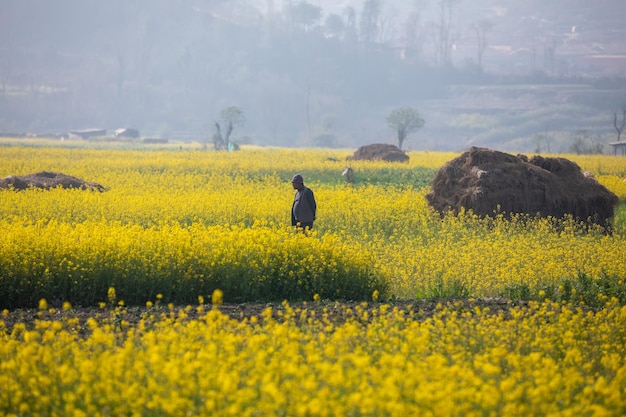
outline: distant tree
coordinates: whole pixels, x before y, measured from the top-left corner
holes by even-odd
[[[215,125],[216,131],[213,136],[212,139],[215,150],[222,150],[226,149],[226,145],[223,137],[221,133],[221,128],[219,123],[215,121]]]
[[[570,146],[569,151],[576,154],[603,154],[603,146],[601,137],[598,135],[595,139],[592,137],[587,129],[578,129],[574,134],[574,138],[573,142]]]
[[[477,54],[477,58],[478,66],[482,69],[482,63],[483,55],[487,45],[486,38],[486,33],[493,29],[494,25],[491,21],[487,20],[481,20],[481,21],[472,25],[476,35],[478,49]]]
[[[392,110],[387,119],[388,126],[397,133],[398,146],[401,150],[407,136],[423,127],[425,122],[417,111],[410,107],[403,107]]]
[[[311,4],[305,1],[301,1],[291,6],[290,11],[294,24],[295,24],[303,28],[304,31],[307,31],[314,27],[318,25],[321,18],[321,8],[317,6]]]
[[[618,119],[617,112],[614,112],[613,124],[617,133],[617,142],[621,142],[621,135],[625,126],[626,126],[626,109],[623,110],[623,111],[621,123],[618,123]]]
[[[542,134],[537,134],[533,137],[533,141],[535,144],[535,153],[540,153],[543,151],[545,151],[549,153],[551,152],[551,138],[546,134],[548,133],[540,133]]]
[[[220,118],[222,123],[227,126],[227,130],[224,136],[222,136],[220,123],[215,121],[216,132],[213,137],[213,142],[216,150],[231,149],[233,144],[230,139],[234,127],[242,127],[245,123],[245,116],[242,110],[235,106],[233,106],[222,109],[220,113]]]
[[[556,56],[557,40],[553,39],[551,44],[546,43],[544,46],[544,68],[547,73],[551,74],[555,74],[556,64]]]
[[[345,40],[349,43],[355,43],[358,41],[357,20],[357,14],[355,9],[350,6],[345,6],[343,13],[345,17]]]
[[[373,43],[377,38],[379,27],[379,21],[381,10],[381,4],[380,0],[365,0],[361,14],[360,27],[361,39],[367,43]]]
[[[245,115],[242,110],[238,107],[234,106],[230,106],[221,110],[220,115],[220,119],[224,122],[232,125],[236,127],[242,127],[245,123],[246,119]]]
[[[439,18],[437,42],[437,57],[440,64],[446,66],[451,64],[451,53],[453,42],[451,32],[452,29],[453,13],[454,6],[462,0],[438,0],[439,14]]]
[[[405,19],[404,24],[404,45],[407,49],[405,57],[410,57],[415,58],[421,55],[423,44],[425,41],[424,30],[422,26],[422,16],[427,4],[427,0],[414,0],[414,5],[412,10]]]
[[[345,31],[345,24],[342,18],[338,14],[332,13],[326,17],[324,24],[324,28],[325,32],[328,36],[341,37]]]

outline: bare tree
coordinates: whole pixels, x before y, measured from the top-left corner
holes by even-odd
[[[321,8],[305,1],[301,1],[292,5],[291,4],[289,10],[292,22],[304,31],[308,31],[319,24],[321,17]]]
[[[481,20],[481,21],[472,25],[476,35],[478,49],[477,54],[477,62],[479,67],[482,68],[482,63],[483,55],[487,45],[486,38],[486,33],[493,29],[494,25],[491,21],[487,20]]]
[[[451,62],[451,51],[453,42],[451,36],[453,9],[455,5],[462,0],[438,0],[439,11],[438,44],[437,54],[438,62],[443,65],[449,65]]]
[[[535,153],[540,153],[543,151],[545,151],[549,153],[551,152],[551,140],[546,131],[546,133],[537,134],[533,137],[533,141],[535,144]],[[545,144],[545,149],[544,147]]]
[[[424,40],[424,36],[422,24],[422,13],[426,6],[426,0],[415,0],[413,9],[406,18],[404,25],[405,48],[407,48],[408,56],[417,57],[421,55]]]
[[[546,72],[550,74],[554,74],[556,69],[556,55],[557,43],[554,38],[551,43],[546,43],[544,46],[544,68]]]
[[[574,139],[572,144],[570,145],[569,152],[577,154],[603,154],[603,145],[601,136],[597,135],[594,139],[591,135],[587,129],[578,129],[574,134]]]
[[[358,41],[357,20],[357,14],[354,8],[350,6],[346,6],[343,11],[345,18],[345,40],[349,43],[355,43]]]
[[[626,109],[624,109],[623,112],[621,124],[618,125],[618,119],[617,112],[614,112],[614,118],[613,123],[617,133],[617,142],[621,142],[621,135],[623,130],[626,125]]]
[[[221,134],[221,128],[219,123],[215,122],[216,133],[213,136],[213,143],[215,150],[224,150],[226,147],[225,142],[222,135]]]
[[[379,28],[379,21],[381,10],[381,4],[380,0],[365,0],[361,14],[360,25],[361,39],[366,43],[374,43],[377,39]]]

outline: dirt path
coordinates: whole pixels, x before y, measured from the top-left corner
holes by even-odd
[[[402,301],[397,301],[386,303],[360,302],[340,302],[326,301],[290,304],[286,306],[281,303],[258,303],[224,304],[218,307],[221,312],[236,320],[245,320],[262,316],[266,309],[271,308],[273,318],[281,321],[287,308],[293,309],[299,318],[304,311],[306,317],[314,317],[320,319],[325,316],[333,323],[340,324],[350,319],[363,320],[363,312],[367,310],[370,320],[374,311],[379,312],[382,305],[388,305],[387,311],[399,310],[405,316],[420,320],[431,317],[440,305],[453,305],[461,311],[470,310],[476,307],[484,308],[488,307],[491,312],[507,311],[514,306],[521,304],[500,298],[480,299],[437,299]],[[11,333],[16,324],[23,323],[27,329],[33,328],[37,320],[63,321],[78,318],[77,326],[82,327],[90,317],[102,323],[114,323],[123,320],[133,327],[143,318],[152,316],[152,320],[156,320],[163,315],[179,317],[180,310],[185,312],[186,320],[196,319],[212,309],[211,305],[206,305],[203,312],[199,312],[197,306],[182,307],[178,306],[170,308],[166,306],[146,307],[133,307],[112,309],[90,308],[52,309],[45,311],[34,309],[19,309],[4,312],[1,318],[6,332]]]

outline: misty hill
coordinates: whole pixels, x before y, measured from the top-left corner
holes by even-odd
[[[164,0],[56,0],[11,0],[0,3],[0,132],[65,132],[72,129],[134,127],[149,136],[208,142],[221,109],[235,105],[244,111],[247,123],[234,134],[239,138],[265,145],[354,147],[374,142],[395,141],[384,120],[392,108],[409,104],[422,113],[427,125],[406,143],[412,149],[462,149],[470,145],[500,147],[520,151],[565,149],[580,138],[607,141],[611,134],[611,114],[626,103],[624,81],[619,77],[626,67],[623,23],[626,12],[620,1],[518,1],[472,0],[391,1],[300,2],[209,0],[178,3]]]

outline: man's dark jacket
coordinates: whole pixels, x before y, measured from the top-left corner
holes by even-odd
[[[311,224],[316,218],[316,203],[313,192],[309,187],[304,186],[295,193],[294,202],[292,206],[292,224],[294,227],[297,223],[304,224]]]

